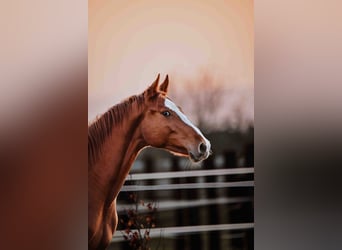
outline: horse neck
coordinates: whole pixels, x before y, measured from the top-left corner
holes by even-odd
[[[139,126],[143,116],[143,113],[133,108],[131,112],[124,119],[120,124],[113,126],[111,135],[103,145],[102,154],[98,161],[93,167],[95,185],[97,188],[97,192],[102,193],[95,195],[102,198],[102,202],[105,202],[106,207],[110,206],[117,196],[126,179],[133,162],[141,149],[146,146],[141,133]]]

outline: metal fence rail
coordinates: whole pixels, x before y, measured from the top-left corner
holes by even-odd
[[[203,170],[183,171],[169,172],[147,173],[132,174],[127,177],[125,181],[134,180],[143,180],[164,179],[178,178],[189,177],[196,177],[217,176],[225,175],[242,174],[247,174],[254,173],[254,167],[247,167],[249,168],[245,168],[223,169]]]
[[[159,237],[161,236],[166,237],[170,237],[179,234],[189,234],[202,232],[217,231],[233,230],[250,229],[254,228],[254,223],[236,223],[232,224],[222,224],[210,225],[188,226],[171,227],[159,228],[155,228],[151,229],[150,234],[151,237]],[[116,231],[116,232],[112,239],[112,242],[117,242],[124,241],[124,237],[123,239],[122,234],[120,231]]]
[[[158,201],[157,204],[158,211],[172,210],[177,209],[196,207],[202,206],[213,205],[218,205],[227,204],[238,203],[249,202],[253,201],[253,198],[249,197],[234,197],[230,198],[224,197],[219,197],[221,198],[209,199],[187,200],[174,200],[162,201]],[[130,208],[128,207],[133,205],[131,204],[118,204],[116,209],[120,212],[125,212],[125,209]],[[148,211],[148,209],[146,208],[141,208],[140,212]]]
[[[124,186],[121,190],[122,192],[143,191],[155,191],[168,190],[189,189],[201,189],[218,188],[239,187],[253,187],[254,185],[254,181],[238,181],[234,182],[218,182],[212,183],[214,182],[206,183],[194,183],[174,184],[152,185],[130,185]]]

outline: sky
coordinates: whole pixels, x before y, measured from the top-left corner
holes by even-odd
[[[254,88],[254,30],[253,1],[249,0],[204,1],[194,0],[190,1],[168,0],[101,1],[89,0],[88,47],[88,121],[94,120],[95,116],[104,112],[110,107],[131,95],[141,93],[156,77],[159,72],[162,78],[168,73],[170,80],[170,91],[173,85],[182,86],[190,79],[197,79],[200,70],[207,69],[215,78],[224,79],[219,82],[231,89],[237,89],[236,93],[246,92],[249,97]]]

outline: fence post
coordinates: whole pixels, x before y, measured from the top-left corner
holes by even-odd
[[[213,204],[208,206],[208,222],[210,225],[219,224],[219,217],[221,210],[220,212],[219,207],[217,204]],[[219,250],[221,249],[221,232],[219,231],[212,231],[210,232],[209,233],[209,242],[208,249],[212,249]],[[213,155],[207,159],[204,163],[206,169],[215,169],[214,162],[215,155]],[[210,189],[206,189],[207,197],[209,199],[213,199],[217,198],[217,190],[214,188]],[[216,176],[205,176],[206,182],[216,182]]]
[[[254,167],[254,143],[251,143],[246,145],[245,150],[245,158],[246,166],[249,167]],[[251,229],[246,232],[245,242],[244,246],[245,244],[246,249],[254,249],[254,231],[255,230]],[[250,202],[252,203],[247,203],[245,206],[245,212],[250,221],[254,221],[254,202]],[[247,195],[252,198],[254,198],[254,188],[251,188],[247,190]],[[254,176],[253,174],[253,178],[254,180]]]
[[[236,151],[228,151],[224,152],[224,158],[225,168],[237,168],[238,166],[237,155]],[[225,214],[227,218],[228,223],[235,223],[240,222],[237,218],[236,213],[238,213],[239,208],[239,204],[234,204],[229,206]],[[226,196],[229,198],[239,196],[239,189],[233,188],[227,188],[226,191]],[[233,247],[233,249],[243,249],[240,244],[241,244],[242,239],[234,239],[234,238],[230,240],[230,247]],[[227,182],[231,182],[239,180],[240,176],[238,175],[227,175],[226,178],[225,178]]]
[[[183,210],[179,209],[175,209],[174,216],[176,224],[175,226],[184,226],[183,223]],[[177,235],[176,237],[174,250],[175,249],[183,249],[185,245],[185,240],[184,236],[180,235]],[[175,157],[172,157],[172,171],[180,171],[180,163],[179,158]],[[178,200],[178,201],[182,199],[182,190],[180,190],[176,189],[172,191],[172,197],[174,200]],[[172,180],[172,184],[180,184],[181,182],[180,178],[173,178]]]
[[[238,164],[236,163],[238,163],[237,159],[237,155],[236,151],[225,151],[224,154],[224,163],[225,168],[237,168]],[[226,181],[233,181],[240,177],[238,176],[240,175],[227,175],[226,177]]]
[[[147,173],[151,173],[155,172],[155,163],[152,157],[150,156],[146,156],[144,160],[144,166],[146,170],[145,172]],[[145,197],[138,197],[141,199],[145,200],[145,199],[153,201],[155,201],[156,197],[155,192],[140,192],[145,195],[143,196]],[[144,183],[146,185],[153,185],[155,184],[155,180],[145,180]]]
[[[254,144],[252,143],[248,144],[247,144],[245,149],[246,155],[245,154],[246,163],[246,167],[250,167],[254,166]]]
[[[196,207],[192,207],[185,209],[186,212],[184,213],[186,224],[187,225],[199,225],[200,218],[199,213],[199,209]],[[188,239],[188,248],[186,249],[192,249],[201,250],[203,246],[202,245],[201,233],[194,233],[196,234],[191,234],[187,237]],[[188,201],[193,200],[198,200],[199,196],[199,191],[196,189],[188,189],[190,190],[186,190],[186,198]],[[197,177],[187,177],[186,179],[188,183],[196,183],[197,181]]]

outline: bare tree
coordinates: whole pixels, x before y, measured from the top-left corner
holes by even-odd
[[[195,122],[200,129],[205,131],[212,130],[213,126],[213,117],[216,113],[222,103],[223,98],[225,90],[222,81],[215,79],[213,75],[207,70],[202,70],[197,78],[189,80],[185,80],[184,84],[178,85],[173,95],[177,100],[180,104],[182,108],[190,114],[190,118]]]
[[[208,69],[200,71],[197,78],[189,80],[185,80],[182,85],[178,85],[172,96],[173,96],[190,117],[197,125],[202,130],[206,132],[213,130],[238,129],[244,130],[247,127],[251,125],[251,119],[247,117],[247,110],[249,107],[250,103],[247,99],[246,92],[237,91],[236,88],[227,88],[228,84],[221,78],[215,77]]]

